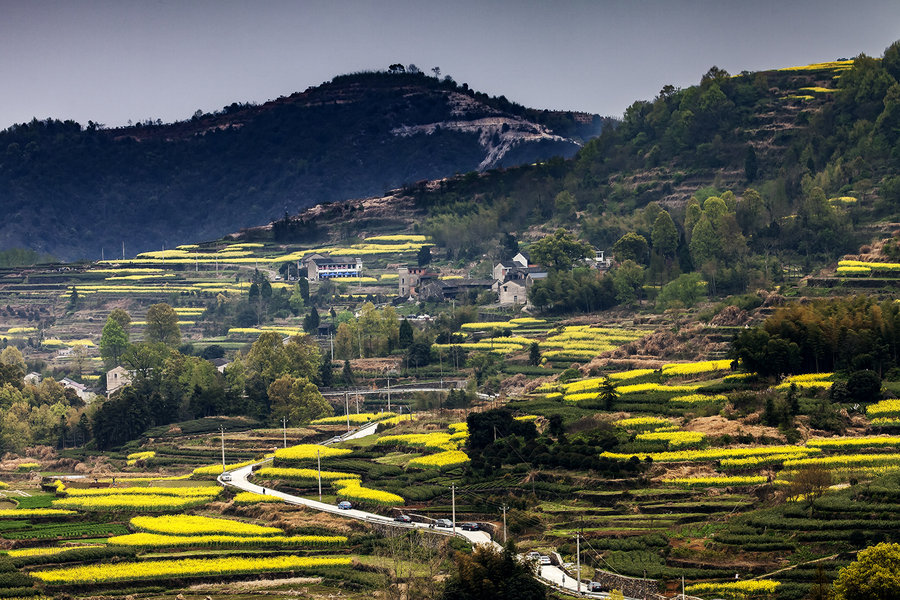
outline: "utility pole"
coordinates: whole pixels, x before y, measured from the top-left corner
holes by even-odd
[[[347,391],[345,391],[345,412],[347,424],[347,429],[349,433],[350,430],[349,407],[349,396]]]
[[[391,406],[390,385],[390,378],[388,375],[387,380],[387,396],[388,406],[387,411],[391,413]]]
[[[322,495],[321,472],[320,451],[321,450],[317,449],[317,473],[318,483],[319,501],[322,502]]]
[[[355,399],[356,403],[356,414],[360,414],[359,405],[359,400],[360,396],[358,388],[356,391],[356,395]]]
[[[282,422],[283,420],[283,440],[284,448],[287,448],[286,437],[286,417],[283,417]]]
[[[125,260],[125,245],[123,240],[122,243],[122,259]]]
[[[451,485],[452,503],[452,530],[455,535],[455,485]]]
[[[334,360],[334,348],[333,331],[329,333],[330,337],[330,340],[331,358],[332,363]],[[298,278],[299,280],[299,275]]]
[[[580,554],[580,535],[576,532],[576,547],[577,571],[576,569],[577,577],[577,593],[581,596],[581,577]]]
[[[505,547],[507,541],[507,522],[506,515],[508,508],[508,506],[504,504],[502,507],[503,513],[503,542]]]
[[[219,430],[220,428],[221,440],[221,454],[222,458],[223,474],[226,466],[225,457],[225,445],[224,430],[224,426],[220,425]]]

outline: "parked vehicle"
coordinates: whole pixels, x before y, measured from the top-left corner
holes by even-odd
[[[221,481],[228,482],[232,481],[232,475],[229,473],[224,473],[221,477]]]
[[[535,551],[531,551],[526,554],[526,558],[529,560],[535,561],[539,561],[541,555],[539,552]]]
[[[347,510],[352,509],[352,504],[348,501],[342,501],[337,504],[337,507],[340,509]]]
[[[448,519],[437,519],[434,523],[435,527],[447,528],[451,528],[453,527],[453,523]]]
[[[412,519],[409,515],[402,514],[394,518],[395,521],[403,523],[412,523]]]
[[[465,522],[459,527],[463,530],[468,531],[476,531],[480,530],[480,525],[476,522]]]
[[[550,557],[546,555],[541,555],[539,559],[539,564],[542,565],[552,565],[552,561]]]
[[[608,591],[608,588],[600,583],[598,582],[592,581],[587,584],[587,591],[594,592],[599,592]]]

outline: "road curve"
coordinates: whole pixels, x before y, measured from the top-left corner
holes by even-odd
[[[465,531],[457,527],[453,530],[446,528],[435,528],[425,523],[404,523],[395,521],[389,517],[357,509],[340,509],[334,505],[289,494],[249,482],[253,467],[273,459],[269,458],[262,461],[225,472],[231,475],[230,481],[224,481],[221,474],[217,481],[224,486],[231,486],[241,490],[276,497],[287,503],[304,506],[317,510],[374,524],[411,529],[420,529],[443,535],[453,535],[465,539],[474,545],[488,545],[502,551],[502,546],[493,540],[486,531]],[[555,565],[545,565],[540,568],[538,580],[547,585],[568,593],[577,595],[577,581]],[[377,421],[326,441],[323,446],[347,440],[360,438],[372,435],[377,431]],[[607,598],[608,593],[586,593],[586,585],[582,583],[581,596],[593,598]]]

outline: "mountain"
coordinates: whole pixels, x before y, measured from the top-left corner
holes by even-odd
[[[214,114],[196,114],[190,120],[168,124],[150,121],[126,128],[106,129],[90,121],[86,128],[72,121],[34,121],[0,131],[0,230],[0,248],[25,247],[67,259],[118,254],[123,240],[128,254],[201,239],[216,238],[229,231],[262,223],[319,203],[376,194],[414,182],[544,160],[553,156],[571,157],[587,140],[599,134],[606,120],[592,114],[534,110],[472,90],[447,78],[441,80],[418,73],[375,72],[341,76],[320,86],[257,106],[235,103]]]

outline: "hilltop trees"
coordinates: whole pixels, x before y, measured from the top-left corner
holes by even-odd
[[[759,327],[741,331],[732,343],[731,356],[740,360],[744,367],[766,375],[803,372],[824,372],[842,369],[857,371],[868,369],[882,374],[897,364],[897,357],[892,350],[900,345],[900,307],[890,301],[879,303],[871,297],[858,296],[853,298],[824,300],[804,305],[793,305],[780,309]],[[854,380],[862,397],[870,397],[875,386],[870,376],[859,375]]]

